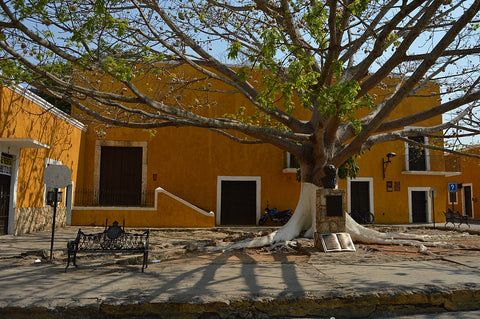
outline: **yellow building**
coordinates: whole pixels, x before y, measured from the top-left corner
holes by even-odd
[[[480,215],[480,205],[478,191],[478,182],[480,179],[480,159],[471,157],[463,157],[458,162],[462,174],[457,176],[453,176],[447,179],[447,182],[452,183],[456,183],[457,192],[449,192],[447,207],[455,211],[459,211],[462,215],[466,215],[472,218],[479,219]],[[461,151],[476,155],[480,155],[480,145],[475,145]],[[446,156],[449,158],[455,157],[453,155]]]
[[[65,164],[72,172],[72,182],[63,192],[63,202],[58,212],[57,225],[104,225],[107,219],[111,222],[125,220],[126,226],[157,227],[212,227],[216,225],[255,225],[267,204],[282,210],[296,207],[300,191],[294,160],[289,154],[269,144],[246,145],[235,142],[225,136],[206,129],[191,127],[171,127],[147,130],[124,128],[107,128],[103,125],[91,123],[87,126],[56,109],[39,97],[17,86],[14,90],[3,87],[0,91],[0,151],[1,155],[0,178],[1,197],[0,232],[18,234],[50,228],[52,221],[52,208],[46,204],[46,189],[43,179],[44,168],[50,164]],[[347,210],[360,219],[372,213],[376,223],[407,223],[444,221],[443,211],[450,205],[447,183],[455,181],[462,185],[461,196],[454,204],[472,216],[479,208],[472,188],[474,177],[478,175],[478,162],[462,161],[463,176],[459,172],[458,157],[444,157],[443,152],[419,149],[398,141],[376,145],[357,159],[360,169],[356,179],[339,180],[339,187],[347,191]],[[221,100],[226,109],[217,108],[212,104],[197,111],[206,115],[231,113],[250,103],[239,93],[222,94],[217,92],[229,90],[223,83],[212,83],[215,89],[208,93],[210,101]],[[407,98],[389,119],[398,118],[436,105],[436,99]],[[432,126],[442,122],[439,116],[414,126]],[[184,101],[204,98],[197,93],[181,95]],[[472,205],[471,209],[463,203],[470,201]],[[371,93],[381,97],[381,91]],[[146,86],[150,82],[140,79]]]
[[[80,159],[82,136],[86,130],[86,126],[59,110],[29,91],[18,86],[12,89],[4,87],[0,89],[0,151],[1,155],[0,176],[0,234],[20,234],[47,229],[51,229],[53,218],[53,208],[46,204],[46,189],[43,179],[45,167],[50,164],[61,164],[67,166],[72,172],[72,183],[63,192],[63,204],[58,208],[56,224],[60,226],[70,223],[73,189],[77,178],[78,166]]]
[[[268,144],[246,145],[237,143],[224,136],[205,129],[187,127],[146,130],[123,128],[107,128],[91,124],[86,135],[83,161],[79,171],[79,182],[76,189],[75,204],[72,214],[72,225],[104,225],[106,220],[125,220],[126,225],[155,227],[176,226],[255,225],[267,203],[281,210],[295,207],[299,198],[300,186],[296,179],[296,169],[290,167],[291,158],[281,150]],[[402,142],[392,142],[375,146],[359,159],[360,170],[357,178],[339,182],[339,187],[347,190],[347,211],[372,212],[377,223],[407,223],[441,221],[447,198],[446,177],[459,174],[447,166],[442,153],[429,150],[419,150]],[[221,100],[223,105],[228,105],[228,109],[218,109],[212,106],[199,109],[199,113],[222,114],[232,112],[249,103],[241,94],[231,93],[227,95],[213,92],[230,90],[225,84],[214,82],[208,96],[211,101]],[[395,118],[437,105],[436,99],[410,98],[405,100],[391,117]],[[418,126],[430,126],[440,124],[443,119],[440,116],[414,125]],[[201,92],[182,94],[182,101],[198,99]],[[154,79],[138,79],[137,85],[152,85]],[[397,156],[386,158],[389,152],[394,152]],[[102,87],[114,91],[119,88]],[[153,89],[152,94],[163,94]],[[106,87],[111,81],[103,81]]]

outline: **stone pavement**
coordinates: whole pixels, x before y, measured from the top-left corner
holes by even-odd
[[[306,318],[371,318],[405,314],[469,310],[480,310],[480,255],[475,254],[456,256],[433,261],[407,261],[391,263],[331,264],[321,262],[321,252],[314,253],[308,262],[294,263],[224,263],[215,259],[206,264],[186,264],[150,263],[144,274],[138,265],[93,265],[87,260],[79,260],[79,268],[72,267],[64,273],[66,242],[75,236],[78,227],[68,227],[55,231],[55,261],[35,263],[33,259],[16,257],[34,255],[45,249],[49,255],[51,232],[42,232],[16,237],[8,235],[0,236],[0,318]],[[473,225],[471,229],[480,231],[480,225]]]

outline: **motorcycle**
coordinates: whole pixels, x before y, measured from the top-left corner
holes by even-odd
[[[264,225],[268,219],[275,223],[281,223],[281,225],[283,225],[287,223],[290,218],[292,214],[292,209],[284,210],[285,211],[280,211],[276,208],[271,209],[270,210],[268,200],[267,202],[267,206],[264,211],[264,213],[260,218],[258,224],[260,225]]]

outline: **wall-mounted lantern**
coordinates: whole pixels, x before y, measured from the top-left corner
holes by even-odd
[[[387,159],[386,161],[383,157],[382,159],[383,165],[383,179],[385,179],[385,175],[386,169],[389,163],[391,163],[391,158],[396,156],[396,153],[392,152],[390,152],[386,154]]]

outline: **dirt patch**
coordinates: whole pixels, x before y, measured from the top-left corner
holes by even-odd
[[[260,227],[246,228],[231,228],[222,227],[218,228],[205,230],[177,230],[159,231],[155,230],[151,232],[151,250],[150,254],[154,262],[171,263],[195,263],[199,264],[208,263],[282,263],[305,262],[309,260],[310,253],[298,247],[285,247],[280,250],[270,250],[268,247],[227,251],[211,252],[205,251],[204,247],[215,246],[221,246],[247,239],[266,235],[277,229],[275,228],[264,228]],[[305,242],[306,247],[313,247],[313,241],[298,241]]]
[[[409,246],[385,245],[368,245],[368,248],[374,250],[379,253],[390,255],[394,255],[406,258],[420,259],[439,258],[449,256],[469,254],[480,254],[480,234],[470,233],[467,228],[455,229],[449,229],[415,228],[399,229],[382,227],[378,230],[384,231],[393,231],[397,232],[401,231],[414,234],[427,235],[430,242],[435,242],[439,244],[437,247],[430,247],[421,248]]]
[[[221,246],[242,240],[266,235],[279,228],[273,227],[222,227],[207,229],[171,229],[151,230],[149,263],[173,264],[180,263],[208,264],[215,263],[221,264],[228,263],[303,263],[308,262],[320,264],[333,264],[384,263],[411,260],[437,260],[450,256],[472,254],[480,254],[480,235],[467,232],[468,228],[454,229],[436,229],[417,227],[374,226],[373,228],[382,232],[419,234],[428,236],[429,242],[439,243],[437,247],[418,247],[395,245],[388,245],[356,244],[356,252],[340,252],[324,253],[315,248],[313,240],[302,239],[293,241],[291,245],[281,247],[272,250],[268,247],[228,251],[208,252],[203,248],[211,246]],[[83,253],[78,256],[80,264],[89,269],[98,265],[102,270],[106,266],[122,265],[114,268],[125,269],[125,265],[131,265],[137,267],[141,262],[141,256],[124,254],[120,253],[107,256],[100,254],[87,254]],[[12,258],[0,259],[0,268],[31,265],[38,261],[46,262],[46,253],[34,252]],[[55,251],[54,263],[65,265],[66,261],[65,251]]]
[[[275,228],[220,228],[204,230],[180,230],[152,231],[152,251],[150,255],[154,261],[165,263],[195,263],[199,264],[208,263],[297,263],[304,262],[349,264],[354,263],[368,263],[391,262],[406,260],[425,260],[440,259],[447,256],[467,254],[480,254],[480,236],[476,234],[471,234],[462,229],[434,229],[418,227],[407,228],[409,227],[375,226],[375,229],[384,232],[399,232],[424,235],[428,236],[430,242],[435,242],[439,243],[438,247],[418,247],[394,245],[386,245],[356,244],[357,252],[346,252],[324,253],[315,248],[312,240],[298,240],[288,247],[272,250],[269,247],[220,252],[205,252],[202,248],[206,246],[215,246],[264,235],[270,233]]]

